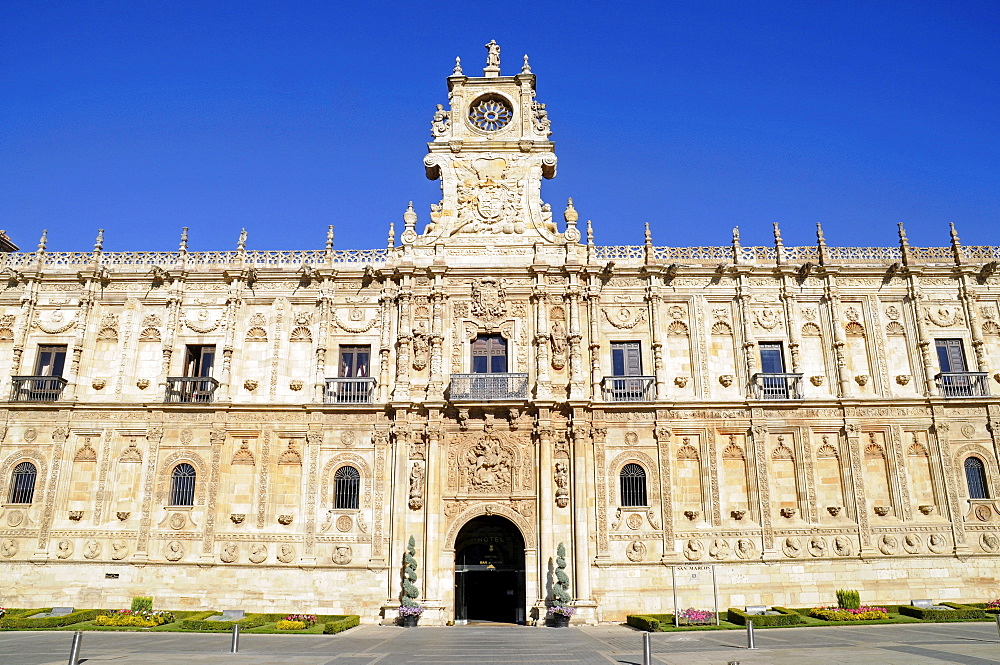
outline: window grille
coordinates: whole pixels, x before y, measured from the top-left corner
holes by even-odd
[[[646,474],[644,470],[640,465],[633,463],[629,463],[624,466],[620,474],[620,480],[621,498],[622,506],[628,507],[647,506]]]
[[[984,464],[982,460],[975,456],[971,456],[966,459],[964,464],[969,494],[969,499],[987,499],[989,496]]]
[[[196,472],[193,466],[187,463],[181,463],[174,468],[171,474],[170,506],[194,506],[195,491]]]
[[[359,509],[359,497],[360,475],[357,469],[351,466],[343,466],[337,470],[334,477],[335,485],[335,509]]]
[[[35,465],[30,462],[21,462],[14,468],[11,479],[11,487],[9,497],[9,503],[14,504],[28,504],[32,503],[33,495],[37,473]]]

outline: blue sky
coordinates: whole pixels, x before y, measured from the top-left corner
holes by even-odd
[[[434,104],[446,102],[446,79],[458,55],[469,73],[483,67],[487,40],[501,43],[504,73],[518,71],[522,54],[528,53],[554,128],[560,174],[543,185],[543,196],[559,212],[571,195],[583,219],[592,219],[598,244],[641,244],[643,222],[651,223],[656,245],[727,245],[733,225],[740,225],[743,244],[771,244],[771,222],[780,221],[786,245],[813,244],[815,222],[822,222],[830,245],[887,245],[896,243],[896,222],[905,222],[912,245],[946,245],[948,222],[955,222],[965,244],[1000,244],[1000,3],[993,1],[832,2],[815,0],[792,2],[525,3],[167,2],[4,2],[0,7],[0,224],[23,249],[33,250],[43,227],[49,229],[49,250],[90,250],[98,228],[106,229],[106,250],[171,250],[188,225],[192,250],[234,249],[241,227],[247,227],[250,249],[321,249],[328,224],[335,224],[337,248],[384,247],[388,222],[399,221],[409,199],[426,222],[428,205],[439,198],[438,183],[425,180],[422,164]]]

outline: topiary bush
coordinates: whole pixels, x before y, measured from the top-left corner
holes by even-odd
[[[666,615],[628,615],[626,618],[626,624],[641,630],[652,632],[660,631],[660,624],[672,624],[674,619],[672,614]]]
[[[569,578],[566,572],[567,563],[565,559],[566,551],[564,543],[560,542],[557,548],[556,566],[554,573],[556,580],[552,587],[552,605],[559,606],[566,606],[572,601],[569,591]]]
[[[980,620],[986,618],[986,610],[949,602],[942,604],[953,609],[941,610],[917,607],[910,605],[903,605],[899,607],[899,614],[925,620],[944,621]]]

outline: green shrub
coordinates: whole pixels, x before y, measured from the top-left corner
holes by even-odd
[[[94,619],[105,611],[93,609],[95,610],[79,610],[66,615],[41,618],[30,618],[30,614],[26,616],[6,616],[0,620],[0,629],[56,628]],[[42,608],[31,612],[34,614],[51,611],[51,608]]]
[[[148,612],[153,610],[153,597],[148,597],[138,596],[132,598],[131,609],[134,612]]]
[[[784,626],[794,625],[801,622],[801,616],[796,612],[790,609],[774,605],[773,610],[780,613],[776,615],[752,615],[736,608],[729,608],[728,613],[727,620],[732,623],[739,625],[745,625],[748,619],[752,621],[755,627]]]
[[[323,633],[326,634],[335,634],[360,625],[360,615],[346,615],[325,623]]]
[[[942,621],[980,620],[986,618],[986,610],[956,603],[947,602],[942,604],[953,609],[941,610],[922,608],[909,605],[903,605],[899,607],[899,614],[909,616],[923,620]]]
[[[672,614],[667,615],[628,615],[626,619],[627,626],[628,625],[644,631],[655,632],[659,631],[661,623],[672,625],[674,619]]]
[[[860,595],[859,591],[855,590],[838,589],[836,592],[838,606],[843,609],[858,609],[861,607],[860,600]]]
[[[271,622],[275,622],[283,618],[284,614],[249,614],[244,619],[237,621],[206,621],[207,618],[221,613],[217,612],[205,612],[180,622],[180,628],[190,630],[213,631],[224,631],[231,630],[233,625],[238,624],[241,629],[249,629],[258,627]]]

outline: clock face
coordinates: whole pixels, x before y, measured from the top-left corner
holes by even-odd
[[[481,97],[474,101],[469,112],[469,121],[477,129],[490,132],[499,130],[508,124],[513,116],[512,109],[507,100],[498,95],[490,94]]]

